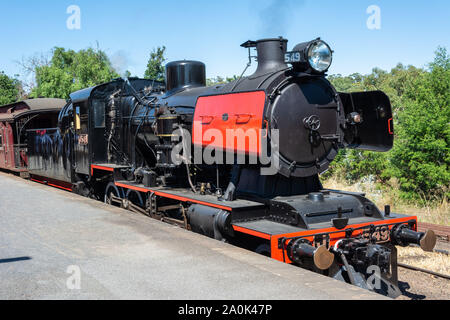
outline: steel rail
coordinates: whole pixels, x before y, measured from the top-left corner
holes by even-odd
[[[447,275],[439,273],[421,268],[404,264],[402,263],[398,263],[398,266],[403,268],[421,272],[429,274],[442,278],[449,280],[450,280],[450,275]]]

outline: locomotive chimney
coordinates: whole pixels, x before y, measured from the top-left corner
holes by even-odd
[[[250,77],[260,76],[271,72],[278,71],[289,67],[287,65],[285,62],[285,54],[287,50],[287,44],[288,40],[281,37],[277,38],[264,39],[256,41],[248,41],[240,46],[247,48],[255,47],[257,51],[257,56],[258,66],[256,72]]]

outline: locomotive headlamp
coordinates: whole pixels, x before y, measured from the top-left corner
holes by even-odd
[[[292,51],[285,54],[285,62],[290,63],[294,66],[294,70],[304,72],[323,73],[327,71],[331,65],[333,52],[328,44],[318,38],[318,39],[312,41],[299,44]]]
[[[311,68],[318,72],[324,72],[328,70],[331,65],[332,61],[332,52],[329,46],[325,42],[320,40],[316,40],[311,43],[308,49],[307,55],[309,64]]]

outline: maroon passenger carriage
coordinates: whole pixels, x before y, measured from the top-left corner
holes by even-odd
[[[3,106],[0,106],[0,169],[20,173],[21,176],[27,176],[28,172],[27,139],[27,130],[38,128],[51,128],[57,126],[59,112],[66,103],[64,99],[40,98],[37,99],[30,99]]]

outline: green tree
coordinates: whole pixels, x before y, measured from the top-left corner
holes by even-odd
[[[4,105],[16,102],[18,100],[19,96],[20,82],[15,78],[11,78],[8,76],[2,71],[1,73],[0,71],[0,105]]]
[[[370,177],[373,181],[386,183],[390,180],[389,171],[389,153],[372,152],[359,150],[341,149],[338,154],[324,178],[328,178],[332,175],[336,175],[339,179],[343,179],[348,182],[353,183],[361,179],[361,178]]]
[[[213,86],[226,84],[236,80],[239,78],[238,76],[234,75],[234,76],[225,78],[218,76],[214,78],[208,78],[206,82],[207,86]]]
[[[165,81],[165,68],[164,63],[166,60],[165,56],[166,47],[165,46],[161,47],[158,47],[151,52],[149,62],[148,60],[147,68],[143,76],[148,79],[151,79],[163,82]]]
[[[399,64],[389,72],[376,68],[368,76],[353,75],[346,77],[339,75],[330,76],[329,79],[339,91],[345,92],[371,90],[383,90],[389,97],[393,107],[396,136],[393,150],[387,153],[378,153],[355,150],[341,150],[326,177],[334,175],[351,182],[367,177],[372,177],[381,182],[388,183],[391,177],[396,177],[400,185],[401,194],[408,199],[419,198],[435,199],[449,196],[450,174],[449,168],[450,158],[450,58],[445,48],[439,48],[434,61],[427,70]]]
[[[110,81],[120,76],[113,70],[109,59],[105,53],[98,49],[89,48],[85,50],[81,50],[77,52],[73,50],[68,50],[59,47],[55,47],[52,52],[53,56],[49,64],[35,66],[36,87],[31,91],[31,96],[36,97],[41,96],[53,98],[67,98],[69,94],[75,91]]]
[[[363,89],[363,82],[362,84],[363,77],[362,75],[358,73],[354,73],[354,74],[344,77],[340,74],[336,75],[331,75],[327,78],[339,92],[351,92],[362,91]]]
[[[331,75],[327,78],[335,87],[340,92],[348,92],[367,91],[380,90],[386,93],[390,99],[395,113],[402,105],[402,98],[405,91],[412,88],[414,82],[420,74],[424,73],[424,70],[411,66],[404,66],[403,64],[399,64],[390,71],[392,72],[387,72],[378,68],[374,68],[371,74],[367,75],[362,75],[357,73],[344,77],[340,74],[336,75]]]
[[[430,71],[421,75],[415,80],[413,85],[406,89],[404,93],[404,107],[399,116],[399,125],[397,129],[397,141],[392,155],[393,173],[398,177],[403,194],[410,198],[416,197],[418,192],[427,198],[449,196],[450,174],[449,167],[450,159],[450,57],[445,48],[439,48],[436,52],[436,56],[434,62],[430,64]]]

